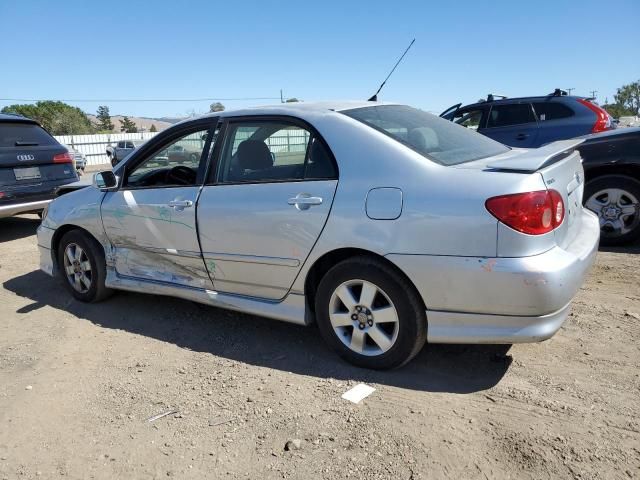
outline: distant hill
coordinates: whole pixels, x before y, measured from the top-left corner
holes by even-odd
[[[183,119],[165,118],[161,119],[138,117],[129,117],[130,120],[134,122],[139,130],[149,131],[152,125],[155,125],[157,131],[161,131]],[[119,120],[121,120],[125,117],[120,115],[111,116],[111,122],[114,126],[114,132],[120,132],[120,128],[121,124]],[[92,123],[97,123],[97,119],[95,115],[87,114],[88,117]]]

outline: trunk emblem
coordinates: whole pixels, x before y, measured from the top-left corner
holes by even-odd
[[[35,157],[33,155],[29,154],[20,154],[22,155],[17,155],[17,157],[16,157],[18,161],[30,161],[34,160]]]

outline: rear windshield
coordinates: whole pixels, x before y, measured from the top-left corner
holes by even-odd
[[[342,113],[388,135],[401,143],[410,147],[431,160],[444,165],[455,165],[501,154],[509,150],[506,146],[464,127],[417,109],[406,106],[384,105],[347,110]]]
[[[35,124],[17,122],[13,123],[9,122],[0,122],[0,147],[20,147],[46,145],[56,145],[57,141],[43,129],[39,126]]]

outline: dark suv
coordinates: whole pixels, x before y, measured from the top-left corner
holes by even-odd
[[[57,141],[35,121],[18,115],[0,114],[0,218],[25,213],[41,212],[55,195],[55,191],[58,187],[78,180],[73,164],[73,160],[67,149]]]
[[[458,104],[444,111],[440,116],[466,127],[471,128],[497,141],[509,146],[527,148],[535,148],[551,142],[604,131],[614,128],[614,123],[610,115],[603,109],[588,99],[575,96],[568,96],[564,91],[556,89],[554,93],[546,96],[515,98],[499,98],[495,95],[489,95],[485,101],[465,106]]]

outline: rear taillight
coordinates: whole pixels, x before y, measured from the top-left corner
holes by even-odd
[[[562,224],[564,217],[564,204],[561,194],[554,190],[539,191],[513,194],[494,197],[487,200],[485,204],[488,211],[500,221],[510,227],[520,232],[532,235],[540,235],[550,232]]]
[[[67,152],[59,154],[53,156],[53,163],[72,163],[73,161],[71,155]]]
[[[612,128],[612,120],[609,114],[603,109],[587,100],[583,99],[578,99],[578,102],[585,106],[595,113],[597,118],[592,128],[592,133],[596,133],[608,130]]]

